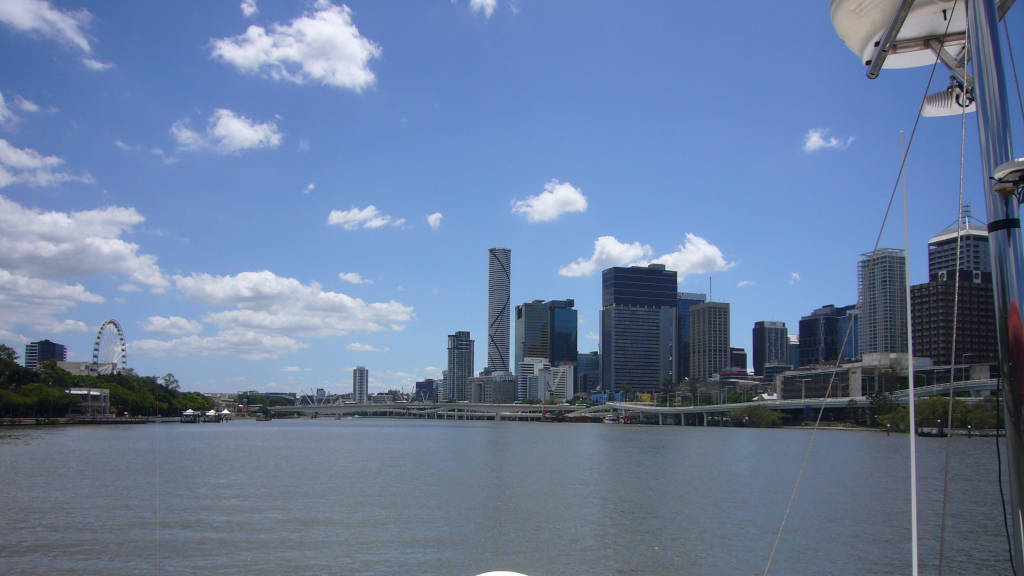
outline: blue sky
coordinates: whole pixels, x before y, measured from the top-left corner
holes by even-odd
[[[574,297],[580,314],[580,351],[597,350],[601,268],[657,260],[680,272],[679,290],[705,292],[712,277],[714,299],[732,303],[732,344],[749,349],[755,320],[783,320],[794,334],[800,317],[824,304],[855,304],[857,255],[871,249],[898,169],[900,130],[911,131],[929,69],[887,70],[873,82],[830,25],[827,3],[583,3],[494,0],[147,3],[0,1],[0,237],[0,341],[23,353],[26,342],[46,338],[68,345],[72,360],[89,360],[95,331],[107,317],[119,320],[127,336],[129,365],[142,375],[174,373],[188,390],[350,391],[353,366],[368,366],[371,390],[412,387],[415,380],[442,374],[447,334],[468,329],[477,341],[477,371],[485,365],[487,247],[512,248],[512,302]],[[961,119],[954,117],[922,121],[908,166],[912,282],[926,281],[926,239],[956,219]],[[966,196],[983,216],[974,116],[968,116]],[[903,247],[899,213],[883,235],[883,247]],[[1009,15],[1010,32],[1022,30],[1020,9]],[[948,73],[940,67],[932,91],[945,88]]]

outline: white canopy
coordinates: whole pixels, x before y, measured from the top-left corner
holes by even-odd
[[[192,415],[196,413],[196,412],[191,409],[188,409],[181,414],[186,415]]]

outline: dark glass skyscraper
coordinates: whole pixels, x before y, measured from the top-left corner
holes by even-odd
[[[677,296],[677,327],[676,348],[674,352],[675,361],[674,378],[678,383],[690,376],[690,310],[693,306],[706,302],[706,294],[680,292]]]
[[[758,321],[754,324],[752,340],[754,372],[756,376],[764,376],[764,365],[772,363],[785,364],[789,362],[789,347],[788,331],[784,322],[774,321]]]
[[[470,331],[459,331],[454,334],[448,336],[448,367],[444,384],[444,394],[440,400],[445,401],[450,400],[461,401],[468,400],[467,382],[474,372],[474,342],[470,337]]]
[[[578,355],[576,370],[577,392],[588,393],[598,389],[600,386],[600,356],[598,351]]]
[[[854,359],[859,355],[857,309],[855,305],[840,307],[829,304],[813,311],[810,315],[802,317],[799,324],[799,343],[800,349],[799,366],[809,366],[833,362],[840,358],[840,352],[843,359]],[[853,326],[847,339],[846,333],[852,322]]]
[[[627,268],[617,267],[604,270],[602,276],[601,346],[602,385],[606,391],[620,390],[627,385],[635,392],[657,392],[666,379],[672,379],[677,330],[677,274],[657,263],[645,267],[635,266]]]
[[[515,357],[517,366],[527,357],[547,359],[553,366],[565,362],[576,362],[578,352],[577,347],[577,312],[574,308],[574,299],[545,301],[538,300],[516,306],[515,313]]]
[[[25,367],[35,369],[40,364],[49,360],[66,361],[67,353],[65,346],[48,340],[41,340],[43,341],[32,342],[26,345],[25,350]]]

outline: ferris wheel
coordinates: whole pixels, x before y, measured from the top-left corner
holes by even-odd
[[[119,323],[113,319],[108,319],[99,328],[94,345],[92,363],[97,374],[116,374],[126,370],[126,345],[122,329]]]

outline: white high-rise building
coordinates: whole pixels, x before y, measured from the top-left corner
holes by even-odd
[[[575,374],[574,365],[571,363],[565,363],[551,367],[551,387],[550,394],[566,402],[572,399],[575,393],[574,388]]]
[[[987,227],[983,223],[971,222],[970,208],[965,205],[963,210],[964,219],[959,227],[954,223],[929,240],[928,247],[929,275],[945,273],[952,279],[957,269],[991,273],[991,265]],[[960,240],[958,250],[958,235]]]
[[[858,278],[859,350],[862,355],[881,352],[902,353],[907,352],[906,323],[907,314],[906,297],[906,259],[902,250],[882,248],[862,255],[858,265]]]
[[[363,404],[368,402],[368,370],[362,366],[357,366],[353,371],[353,399],[356,403]]]
[[[517,391],[516,401],[538,400],[542,398],[542,393],[551,387],[551,367],[546,358],[527,357],[521,362],[516,373]]]
[[[488,318],[487,366],[493,372],[508,372],[510,363],[509,357],[510,309],[510,280],[511,250],[506,248],[489,248]]]

